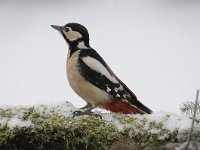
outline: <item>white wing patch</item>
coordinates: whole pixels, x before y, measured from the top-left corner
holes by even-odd
[[[120,97],[119,93],[118,95],[117,93],[116,97]]]
[[[114,90],[116,92],[120,91],[118,90],[122,91],[123,89],[122,84],[121,86],[121,83],[119,87],[115,87]]]
[[[111,90],[108,86],[107,87],[106,91],[109,93]]]
[[[114,83],[119,83],[109,72],[99,61],[91,57],[87,56],[85,57],[82,58],[82,59],[85,64],[93,70],[94,70],[100,73],[105,76],[111,81]]]
[[[125,94],[123,94],[123,98],[125,98],[126,100],[127,96],[126,94]]]

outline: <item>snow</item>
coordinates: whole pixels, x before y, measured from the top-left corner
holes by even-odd
[[[148,119],[152,121],[160,122],[164,122],[164,127],[169,130],[172,131],[173,131],[178,128],[179,129],[186,129],[190,128],[191,124],[191,119],[188,119],[190,118],[184,115],[179,115],[175,113],[170,112],[160,111],[161,112],[154,113],[150,115],[147,116]]]
[[[27,110],[27,109],[34,108],[34,110],[41,114],[48,115],[46,114],[54,113],[54,112],[59,115],[71,116],[69,115],[73,114],[71,113],[77,109],[70,103],[66,102],[57,102],[59,103],[54,103],[38,105],[34,106],[20,106],[16,107],[10,106],[2,106],[0,110],[0,128],[2,128],[5,126],[10,127],[8,128],[12,129],[16,127],[22,128],[20,127],[32,127],[35,125],[30,121],[32,120],[24,120],[22,119],[23,115]],[[9,115],[5,116],[2,115],[5,113],[1,113],[1,110],[5,110],[8,114],[10,113],[14,115],[10,117]]]
[[[150,122],[162,123],[164,128],[172,132],[178,129],[181,130],[188,129],[191,127],[191,123],[192,121],[189,116],[182,114],[181,115],[176,113],[163,111],[161,111],[148,115],[141,115],[137,114],[133,115],[134,114],[128,115],[128,116],[139,119],[140,120],[146,119],[148,123],[149,121]],[[116,119],[115,115],[112,114],[107,111],[100,109],[94,109],[97,110],[95,113],[104,112],[101,114],[103,119],[107,121],[112,121],[116,126],[119,131],[123,130],[125,128],[123,127],[128,127],[133,125],[131,124],[126,124],[125,126],[121,124],[118,119]],[[149,124],[147,123],[145,127],[143,128],[145,129],[152,133],[156,133],[155,134],[160,132],[160,129],[152,129],[148,130],[149,128]],[[197,127],[197,124],[196,125]]]
[[[18,118],[14,117],[9,120],[8,118],[1,118],[0,121],[0,128],[4,127],[5,126],[10,127],[8,128],[12,129],[16,127],[21,127],[19,128],[24,127],[29,127],[33,126],[32,122],[30,120],[26,121],[24,121]]]
[[[22,121],[22,120],[17,118],[13,118],[9,120],[8,123],[8,127],[12,129],[16,127],[31,127],[32,126],[32,122],[30,120],[26,121]]]
[[[73,106],[70,102],[59,102],[57,103],[45,104],[41,105],[31,106],[17,106],[19,107],[5,106],[1,107],[2,110],[9,110],[13,115],[10,117],[1,115],[4,113],[0,113],[0,128],[2,128],[7,122],[7,126],[12,129],[16,127],[31,127],[35,125],[31,122],[31,119],[25,120],[22,119],[23,113],[27,111],[27,109],[34,108],[37,113],[44,114],[44,115],[48,114],[53,113],[60,115],[63,115],[68,117],[72,117],[74,111],[79,110]],[[157,124],[162,123],[163,125],[162,127],[172,132],[176,130],[177,129],[181,130],[190,128],[191,124],[191,119],[188,117],[184,115],[179,115],[175,113],[169,112],[162,111],[147,115],[140,115],[136,114],[136,115],[131,114],[129,115],[125,115],[133,119],[135,119],[135,123],[141,124],[141,126],[149,132],[155,134],[160,132],[160,128],[150,128],[150,123],[152,122],[159,123]],[[129,127],[133,126],[133,122],[128,122],[124,123],[120,122],[120,117],[125,120],[125,117],[118,115],[120,114],[110,113],[108,113],[110,112],[99,109],[95,109],[94,112],[101,115],[103,120],[105,120],[113,123],[119,131],[121,131],[125,128],[129,128]],[[136,127],[134,131],[139,131]],[[75,117],[76,120],[80,117]],[[166,138],[164,137],[159,137],[162,138]],[[143,122],[148,122],[146,123]]]

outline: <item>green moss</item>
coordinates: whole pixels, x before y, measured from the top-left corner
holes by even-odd
[[[136,117],[132,117],[120,114],[116,117],[119,121],[119,122],[123,124],[125,128],[124,129],[121,133],[123,136],[124,137],[131,139],[134,139],[134,142],[136,142],[138,149],[154,149],[154,147],[157,149],[161,148],[163,145],[169,142],[173,142],[177,140],[178,129],[173,131],[173,132],[165,128],[162,122],[151,121],[149,120],[145,117],[139,117],[141,118]],[[170,118],[168,117],[170,116],[166,116],[166,119]]]
[[[114,125],[110,122],[105,121],[94,117],[82,117],[78,119],[75,119],[71,117],[67,117],[63,115],[59,115],[56,110],[47,110],[46,106],[41,106],[39,111],[33,107],[27,108],[21,108],[16,111],[16,109],[11,109],[1,110],[0,116],[8,119],[5,124],[0,126],[0,149],[10,150],[17,149],[23,150],[30,149],[53,149],[51,150],[58,149],[103,149],[107,149],[111,143],[119,138],[119,135]],[[26,120],[31,120],[34,125],[31,127],[27,127],[17,128],[12,129],[8,128],[7,123],[11,117],[16,115],[17,113],[19,119]]]
[[[44,105],[40,105],[39,107],[29,107],[25,108],[21,107],[5,108],[0,108],[0,119],[3,118],[4,119],[4,123],[0,125],[0,150],[13,150],[18,149],[22,150],[33,149],[64,150],[74,150],[78,149],[99,150],[110,149],[113,145],[113,143],[118,143],[127,139],[135,144],[138,149],[147,149],[149,148],[154,149],[154,147],[159,148],[164,144],[168,142],[173,142],[176,140],[178,129],[172,132],[168,130],[164,127],[162,122],[157,122],[148,120],[145,116],[143,117],[135,117],[126,115],[118,114],[112,114],[113,119],[110,121],[108,121],[94,117],[89,116],[85,116],[73,118],[69,115],[64,115],[61,113],[59,113],[59,107],[52,107],[50,108]],[[28,127],[17,127],[10,129],[8,125],[8,121],[14,116],[24,121],[32,121],[32,126]]]
[[[75,120],[71,118],[59,117],[53,116],[49,116],[49,120],[42,122],[37,122],[42,124],[36,124],[34,128],[23,128],[7,129],[5,128],[0,130],[0,145],[1,149],[26,149],[30,148],[35,149],[43,149],[41,148],[50,149],[105,149],[109,147],[109,143],[111,143],[115,140],[119,138],[115,128],[112,124],[96,118],[90,117],[82,118],[78,120]]]
[[[11,108],[0,108],[0,115],[2,118],[5,117],[11,118],[14,114]]]

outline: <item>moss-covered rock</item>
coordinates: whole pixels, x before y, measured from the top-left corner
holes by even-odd
[[[158,149],[168,142],[173,142],[177,141],[177,137],[179,130],[178,126],[169,126],[169,121],[173,115],[164,112],[162,115],[129,115],[105,113],[96,112],[100,115],[102,115],[102,119],[90,116],[81,116],[73,118],[71,113],[77,109],[67,102],[51,105],[42,105],[27,107],[18,107],[4,106],[0,108],[0,150],[23,150],[32,149],[65,150],[82,149],[97,150],[110,149],[114,150],[127,148],[131,149]]]

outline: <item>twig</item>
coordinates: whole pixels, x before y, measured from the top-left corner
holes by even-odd
[[[189,117],[189,119],[195,119],[193,120],[197,123],[200,123],[200,119],[196,119],[196,118]]]
[[[194,128],[194,124],[196,117],[197,106],[199,94],[199,88],[196,93],[195,107],[194,110],[192,121],[191,129],[189,134],[188,137],[187,146],[186,144],[185,148],[187,150],[189,146],[191,141]]]

